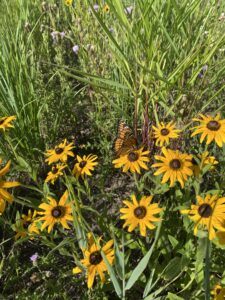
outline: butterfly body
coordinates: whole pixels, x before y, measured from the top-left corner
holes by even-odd
[[[137,145],[137,142],[130,127],[126,125],[124,121],[120,121],[118,127],[118,131],[117,136],[114,143],[114,151],[117,157],[127,154],[130,151],[136,149]]]

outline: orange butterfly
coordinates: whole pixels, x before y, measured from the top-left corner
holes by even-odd
[[[130,151],[131,150],[135,149],[137,145],[137,142],[130,127],[126,125],[124,121],[120,121],[118,127],[118,131],[117,136],[114,143],[114,151],[117,157],[124,155]]]

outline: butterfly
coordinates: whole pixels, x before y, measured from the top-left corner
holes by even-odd
[[[130,151],[136,149],[137,143],[137,141],[133,134],[133,132],[129,126],[127,126],[125,122],[121,120],[119,123],[118,128],[117,136],[114,143],[114,151],[117,157],[124,155]]]

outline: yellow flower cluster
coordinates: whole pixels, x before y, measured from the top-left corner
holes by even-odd
[[[74,157],[73,148],[74,148],[73,143],[67,143],[67,139],[66,138],[63,142],[58,145],[53,149],[47,150],[45,154],[48,157],[44,160],[50,165],[52,165],[51,171],[48,172],[47,177],[44,182],[51,182],[51,184],[54,184],[55,182],[59,177],[64,175],[63,170],[68,167],[66,163],[69,157]],[[83,179],[85,176],[92,176],[91,170],[92,171],[93,171],[95,166],[99,163],[96,162],[98,156],[90,154],[89,155],[85,155],[82,157],[78,155],[76,157],[77,161],[74,165],[72,172],[75,177],[78,178],[81,176]]]

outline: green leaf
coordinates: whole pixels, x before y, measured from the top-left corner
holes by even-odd
[[[136,267],[133,271],[126,285],[125,289],[128,290],[132,287],[141,275],[147,266],[148,264],[154,249],[158,240],[162,222],[160,222],[157,229],[155,238],[154,242],[152,246]]]
[[[105,251],[101,251],[101,256],[102,254],[103,259],[106,264],[110,277],[114,286],[116,292],[119,298],[121,298],[122,292],[121,286],[120,285],[117,279],[113,268],[109,262],[104,252]]]
[[[184,298],[180,297],[175,294],[169,292],[166,299],[171,300],[184,300]]]

